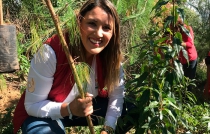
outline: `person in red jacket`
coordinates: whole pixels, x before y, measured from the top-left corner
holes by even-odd
[[[194,44],[194,33],[192,27],[188,25],[184,24],[183,20],[180,15],[174,28],[175,33],[176,32],[180,32],[182,36],[182,40],[181,44],[185,49],[187,53],[188,59],[188,60],[185,58],[182,51],[180,51],[179,55],[179,59],[183,66],[184,75],[190,79],[195,79],[197,64],[197,59],[198,57],[196,48]],[[173,27],[171,24],[170,27],[171,31],[173,28]]]
[[[184,56],[182,49],[181,51],[180,51],[178,56],[179,60],[183,66],[184,76],[192,80],[193,79],[195,79],[196,73],[197,63],[197,59],[198,57],[196,48],[194,44],[194,35],[192,27],[188,25],[184,24],[182,17],[179,14],[178,19],[174,27],[172,23],[169,23],[169,27],[171,31],[177,32],[181,33],[182,37],[181,47],[182,45],[185,51],[186,49],[187,55],[188,56]],[[172,36],[170,32],[166,31],[162,36],[167,38],[165,42],[163,42],[172,46]],[[161,50],[157,51],[160,53],[162,58],[164,58],[164,56]],[[188,90],[191,91],[192,91],[192,86],[188,86]],[[166,19],[165,22],[167,19],[166,17]]]
[[[120,36],[119,17],[113,4],[108,0],[88,0],[81,8],[78,14],[75,18],[78,25],[78,29],[72,33],[68,31],[64,33],[65,39],[68,44],[69,50],[76,63],[85,63],[90,66],[89,81],[83,84],[87,93],[85,98],[83,99],[79,97],[79,93],[70,67],[66,56],[59,39],[58,35],[54,35],[45,42],[42,49],[37,52],[31,62],[30,70],[28,76],[27,87],[25,91],[22,95],[15,110],[13,119],[14,133],[21,129],[23,134],[65,134],[65,127],[74,126],[87,126],[86,116],[90,114],[94,125],[104,125],[100,133],[101,134],[107,134],[115,131],[117,125],[117,121],[125,107],[123,109],[124,99],[124,74],[122,66],[122,56],[120,42]],[[101,124],[100,124],[102,117],[106,120]],[[117,132],[123,134],[124,132]],[[72,29],[76,29],[74,26]]]
[[[183,66],[184,74],[184,75],[190,79],[195,79],[196,74],[197,62],[197,57],[198,57],[196,48],[194,44],[194,34],[191,26],[188,26],[184,24],[183,26],[188,30],[189,30],[189,35],[188,35],[182,30],[180,30],[181,35],[182,33],[182,38],[183,42],[181,44],[185,49],[187,51],[189,63],[188,62],[186,58],[184,56],[182,51],[180,51],[179,58],[179,59]]]

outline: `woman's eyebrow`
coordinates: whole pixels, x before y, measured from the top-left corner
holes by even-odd
[[[96,23],[99,22],[97,19],[93,18],[87,18],[86,21],[92,21]],[[105,23],[103,20],[103,24],[107,26],[111,26],[112,25],[108,22],[109,23]]]
[[[98,22],[96,19],[92,18],[89,18],[85,20],[91,21]]]

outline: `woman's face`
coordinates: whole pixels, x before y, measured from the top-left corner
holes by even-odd
[[[101,8],[99,7],[95,7],[90,11],[85,14],[85,16],[83,16],[80,22],[80,26],[81,38],[83,44],[87,52],[87,58],[93,55],[100,53],[108,44],[113,34],[113,29],[114,21],[113,17],[106,12]]]

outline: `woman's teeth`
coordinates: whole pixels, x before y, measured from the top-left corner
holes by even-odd
[[[98,40],[90,39],[90,41],[96,44],[100,44],[101,42],[101,40]]]

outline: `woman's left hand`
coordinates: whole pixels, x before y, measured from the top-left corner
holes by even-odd
[[[186,47],[186,44],[187,43],[183,42],[180,44],[184,47]]]
[[[93,113],[93,109],[92,100],[93,95],[88,93],[87,93],[85,98],[83,99],[79,97],[75,98],[70,104],[70,109],[73,115],[81,117],[84,117],[89,115]]]

